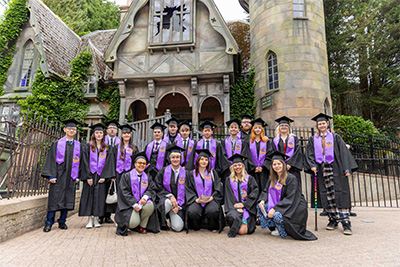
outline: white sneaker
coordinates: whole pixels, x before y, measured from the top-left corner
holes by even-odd
[[[271,232],[271,235],[274,236],[280,236],[279,231],[275,229],[275,230]]]
[[[97,227],[101,227],[101,225],[98,220],[100,219],[98,217],[94,217],[94,227],[99,228]]]
[[[91,216],[89,216],[88,222],[86,226],[87,229],[89,229],[93,228],[93,217]]]

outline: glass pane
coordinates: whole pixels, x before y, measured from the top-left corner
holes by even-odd
[[[192,28],[191,18],[191,14],[185,14],[184,16],[182,32],[183,36],[183,41],[189,41],[191,40]]]
[[[164,0],[164,8],[168,7],[172,7],[173,5],[172,6],[173,0]]]
[[[295,10],[295,11],[299,10],[299,5],[297,4],[293,4],[293,10]]]
[[[184,3],[183,10],[183,11],[188,12],[192,11],[191,10],[191,6],[192,0],[184,0],[183,3]]]
[[[173,0],[173,6],[178,7],[181,5],[181,0]]]
[[[298,3],[300,3],[304,4],[304,0],[298,0]]]
[[[274,73],[277,73],[278,71],[278,67],[276,65],[274,68]]]
[[[278,74],[274,74],[274,80],[277,81],[278,79]]]
[[[95,94],[96,92],[96,83],[90,83],[89,86],[89,92],[87,93],[91,94]]]
[[[160,18],[161,17],[155,16],[153,20],[153,38],[152,42],[157,43],[161,42],[160,41],[160,26],[161,28],[160,21],[161,21]]]
[[[272,69],[273,68],[268,68],[268,74],[271,75],[273,74]]]
[[[269,83],[272,83],[273,81],[272,75],[269,75]]]
[[[269,88],[270,90],[275,89],[273,87],[273,83],[271,83],[270,85],[269,83]]]
[[[273,65],[277,65],[277,58],[275,56],[273,63]]]
[[[275,85],[275,88],[279,88],[279,82],[277,80],[274,85]]]
[[[154,8],[155,12],[160,12],[161,10],[161,1],[163,0],[154,0]]]

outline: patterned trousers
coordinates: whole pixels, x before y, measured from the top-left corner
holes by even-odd
[[[284,226],[282,214],[279,212],[275,212],[273,216],[273,218],[264,217],[264,216],[259,206],[257,204],[257,208],[262,229],[269,228],[274,228],[276,227],[281,237],[284,238],[287,236]],[[265,212],[268,208],[268,204],[265,204],[264,208]]]

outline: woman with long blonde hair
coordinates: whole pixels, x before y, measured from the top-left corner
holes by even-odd
[[[255,231],[256,213],[257,215],[256,206],[257,200],[259,193],[258,185],[253,177],[247,174],[244,164],[246,157],[240,154],[236,154],[229,158],[229,160],[234,163],[230,166],[231,175],[225,180],[225,196],[224,207],[227,221],[230,227],[230,231],[228,233],[228,237],[234,237],[238,234],[240,235],[251,234]]]

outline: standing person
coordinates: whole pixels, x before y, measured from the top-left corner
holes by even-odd
[[[349,217],[349,210],[351,206],[348,178],[358,167],[346,145],[342,138],[328,129],[330,116],[321,113],[311,119],[316,121],[316,134],[309,139],[306,149],[305,171],[317,175],[318,191],[322,205],[328,214],[329,222],[325,229],[330,230],[337,228],[339,222],[341,222],[344,230],[343,233],[347,235],[352,235],[351,225]]]
[[[190,171],[188,174],[186,185],[186,199],[187,207],[188,227],[194,230],[198,230],[201,228],[204,218],[208,219],[207,229],[211,231],[222,230],[224,226],[224,223],[221,204],[223,200],[221,184],[220,178],[215,170],[211,169],[210,158],[212,155],[210,151],[206,149],[196,149],[196,153],[198,154],[194,170]]]
[[[116,147],[112,148],[114,157],[116,177],[111,180],[115,183],[115,187],[111,184],[110,194],[113,194],[116,188],[118,192],[118,190],[121,177],[124,173],[128,172],[134,168],[132,157],[138,152],[137,146],[133,144],[131,137],[132,137],[132,133],[136,130],[128,124],[124,124],[119,127],[122,133],[121,137],[121,141]],[[117,203],[112,204],[106,204],[106,213],[115,213],[117,208]]]
[[[163,132],[166,127],[160,123],[156,122],[149,128],[153,129],[153,134],[154,140],[145,146],[145,152],[148,160],[150,164],[146,170],[146,173],[155,178],[159,170],[164,166],[165,166],[167,157],[166,156],[166,151],[167,143],[162,139],[163,135]]]
[[[80,173],[82,168],[81,153],[81,144],[77,141],[74,138],[77,132],[77,126],[79,123],[75,119],[70,119],[62,122],[65,125],[63,129],[65,133],[64,137],[52,143],[46,158],[46,161],[41,174],[45,178],[49,179],[50,184],[48,200],[47,218],[45,222],[44,232],[50,232],[53,224],[54,224],[56,211],[60,211],[60,216],[58,220],[58,227],[63,230],[67,229],[66,221],[68,210],[73,210],[75,205],[75,199],[76,185],[79,181]]]
[[[269,175],[270,163],[269,159],[267,158],[267,154],[271,149],[271,143],[264,133],[264,127],[268,125],[260,118],[259,118],[252,121],[253,128],[252,128],[250,140],[246,150],[245,155],[248,159],[248,170],[249,174],[255,178],[257,183],[260,190],[259,193],[261,193],[261,189],[265,187],[267,183]]]
[[[241,130],[240,135],[243,142],[248,143],[248,140],[249,142],[252,126],[252,122],[251,124],[252,118],[250,115],[244,114],[241,117]]]
[[[168,126],[168,131],[164,136],[163,140],[168,144],[175,144],[182,141],[181,135],[178,132],[178,128],[179,122],[180,121],[173,117],[171,118],[165,122]]]
[[[108,146],[104,143],[104,134],[105,126],[100,123],[90,126],[93,132],[90,143],[86,144],[83,155],[85,175],[82,175],[81,179],[83,182],[83,187],[81,195],[79,211],[79,216],[89,216],[86,227],[88,229],[101,226],[98,221],[100,216],[104,216],[105,208],[105,203],[107,192],[105,181],[115,176],[114,160],[112,155],[110,155]]]
[[[146,234],[148,230],[155,233],[159,232],[158,218],[154,212],[154,201],[156,196],[154,188],[155,188],[152,177],[144,172],[148,162],[145,152],[140,152],[135,155],[133,160],[135,168],[128,172],[124,173],[121,177],[119,189],[117,192],[118,196],[118,205],[115,218],[117,225],[116,235],[127,236],[128,229],[136,231],[142,234]]]
[[[177,145],[183,148],[182,155],[181,166],[185,167],[187,163],[189,160],[194,148],[195,141],[190,138],[190,134],[192,129],[191,125],[187,120],[183,121],[179,124],[179,132],[182,138],[182,143],[178,142]]]
[[[283,239],[288,235],[297,240],[316,240],[315,235],[306,229],[308,214],[307,207],[307,203],[298,186],[298,179],[293,175],[287,172],[287,167],[285,161],[288,157],[277,150],[270,155],[271,159],[271,170],[270,179],[266,187],[261,194],[259,198],[258,212],[262,229],[267,228],[272,230],[271,235],[276,236],[280,235]]]
[[[257,211],[256,209],[259,192],[258,186],[254,178],[246,173],[244,162],[246,157],[239,154],[236,154],[229,158],[232,163],[230,169],[231,173],[229,177],[226,178],[225,187],[224,207],[227,221],[230,227],[230,231],[228,233],[228,237],[234,237],[238,234],[240,235],[251,234],[256,230],[256,217]]]
[[[116,120],[111,120],[106,123],[107,128],[106,133],[107,131],[107,134],[104,139],[105,144],[107,145],[109,149],[109,153],[114,153],[114,147],[115,149],[119,145],[121,141],[119,137],[117,136],[119,124]],[[104,223],[113,223],[113,221],[111,218],[111,213],[107,210],[106,210],[105,210],[104,216],[100,216],[98,221],[101,225],[104,221]],[[108,179],[105,183],[106,188],[107,192],[110,190],[111,184],[113,179]],[[107,209],[107,205],[106,204],[106,208]]]
[[[209,150],[212,156],[210,160],[210,169],[215,170],[219,176],[221,173],[229,167],[229,163],[224,156],[222,147],[220,143],[216,140],[212,138],[213,130],[217,126],[215,124],[209,121],[206,121],[201,124],[199,128],[203,134],[203,138],[195,143],[194,147],[196,151],[201,149],[205,149]],[[196,152],[191,154],[190,158],[186,166],[186,170],[193,170],[198,157],[198,155]]]
[[[273,140],[272,151],[278,151],[285,154],[289,157],[285,162],[289,172],[297,178],[299,182],[300,192],[301,190],[301,177],[300,173],[303,167],[303,156],[299,139],[295,135],[291,133],[290,123],[294,122],[293,120],[285,116],[283,116],[275,120],[278,124],[278,125],[275,131],[275,137]]]
[[[169,230],[166,220],[168,217],[170,220],[171,227],[174,231],[178,232],[182,231],[185,225],[186,202],[185,197],[185,187],[187,172],[180,164],[182,155],[181,156],[182,148],[176,145],[167,148],[171,164],[161,169],[158,173],[155,179],[157,196],[158,196],[157,207],[160,217],[160,222],[161,230]]]

